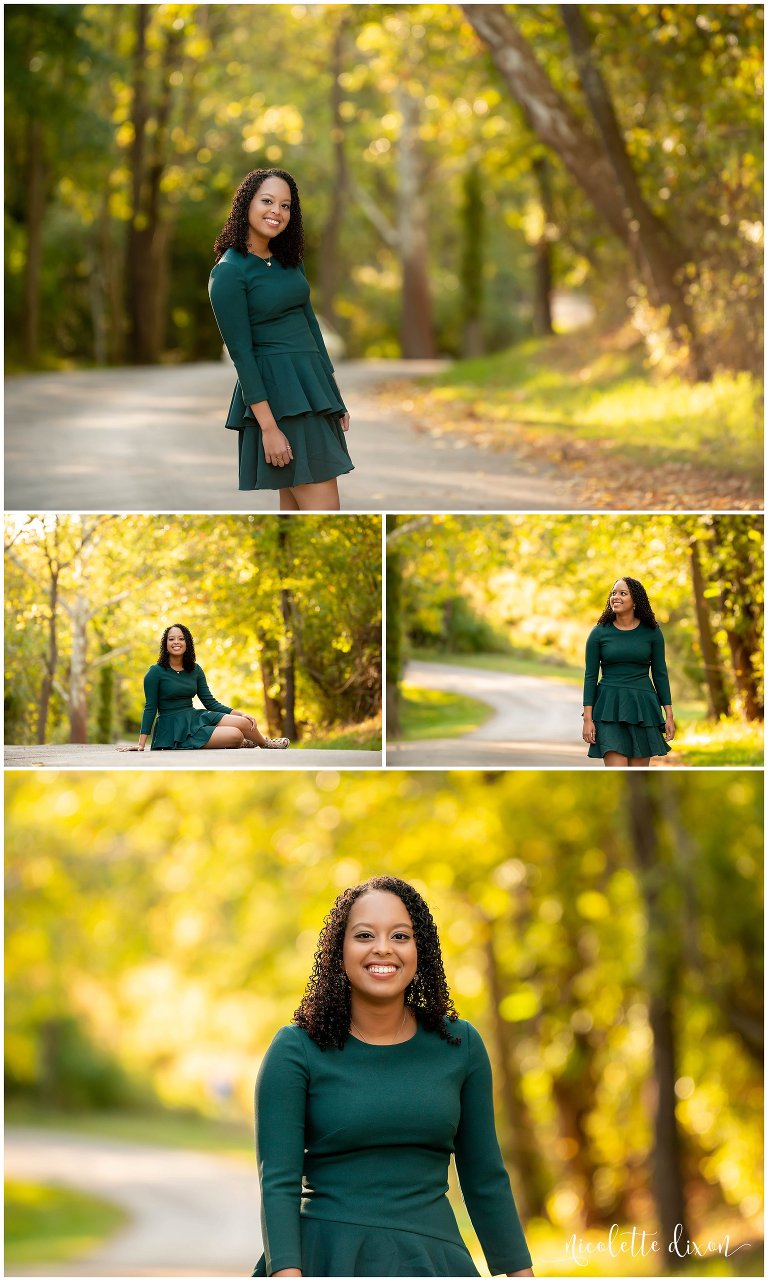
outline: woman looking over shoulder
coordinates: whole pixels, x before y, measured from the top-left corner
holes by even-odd
[[[365,1277],[478,1276],[447,1199],[449,1160],[453,1152],[465,1203],[493,1274],[532,1276],[531,1261],[495,1133],[490,1062],[480,1036],[453,1008],[442,964],[438,934],[427,904],[411,885],[395,877],[379,876],[342,892],[326,917],[309,982],[292,1024],[278,1031],[263,1061],[256,1085],[257,1154],[262,1191],[263,1254],[253,1276]]]
[[[211,693],[202,668],[197,664],[193,637],[185,625],[173,625],[165,629],[161,640],[158,660],[148,671],[144,679],[145,703],[138,745],[117,749],[121,751],[144,751],[148,735],[154,728],[150,750],[176,750],[226,748],[288,748],[288,738],[268,739],[261,734],[253,717],[218,702]],[[194,709],[192,699],[196,694],[206,710]]]
[[[210,275],[209,294],[220,333],[239,375],[225,424],[239,434],[239,490],[278,490],[280,510],[339,510],[338,476],[353,469],[345,441],[350,419],[333,376],[333,369],[310,299],[310,290],[303,267],[304,241],[299,193],[293,176],[281,169],[257,169],[248,174],[235,193],[231,212],[214,245],[216,263]]]
[[[642,583],[628,576],[614,583],[604,610],[587,640],[584,689],[583,738],[589,745],[588,756],[602,758],[606,766],[649,766],[650,757],[667,755],[675,729],[663,636]]]

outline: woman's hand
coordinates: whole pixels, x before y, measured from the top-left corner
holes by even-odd
[[[582,737],[584,742],[588,744],[592,744],[596,743],[596,728],[593,719],[584,715],[583,724]]]
[[[144,751],[144,745],[131,745],[117,748],[118,751],[123,752]]]
[[[267,463],[273,466],[284,467],[293,460],[293,455],[289,441],[276,424],[262,429],[262,442]]]
[[[347,432],[349,431],[350,421],[350,417],[349,412],[345,412],[340,419],[341,425],[344,431]]]
[[[295,1277],[300,1277],[303,1275],[301,1271],[297,1269],[292,1269],[283,1269],[270,1274],[271,1276],[280,1277],[286,1276]]]
[[[664,733],[664,737],[668,742],[673,740],[676,732],[676,728],[673,714],[670,709],[666,714],[666,720]]]

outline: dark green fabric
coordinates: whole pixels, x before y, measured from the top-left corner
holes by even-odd
[[[587,641],[583,701],[585,706],[592,706],[597,742],[589,746],[588,757],[601,758],[610,750],[635,759],[668,754],[670,749],[663,737],[665,717],[661,706],[671,705],[672,700],[665,658],[664,638],[661,629],[641,624],[630,630],[619,629],[612,622],[592,628]]]
[[[140,733],[148,735],[154,723],[151,750],[178,750],[203,748],[210,738],[216,725],[232,709],[218,702],[211,693],[202,668],[197,663],[191,672],[184,671],[178,672],[154,663],[144,678],[145,705]],[[196,694],[206,710],[194,709],[192,701]]]
[[[309,286],[302,267],[286,268],[274,257],[270,267],[255,254],[242,255],[230,247],[212,270],[208,292],[220,332],[238,374],[225,425],[239,431],[240,489],[274,489],[326,480],[353,469],[339,420],[346,410],[333,376],[333,368],[310,302]],[[266,400],[276,421],[291,443],[295,460],[287,468],[270,467],[264,458],[260,430],[250,405]]]
[[[462,1019],[450,1027],[462,1042],[455,1047],[420,1026],[412,1040],[393,1046],[370,1046],[350,1035],[343,1049],[321,1050],[302,1029],[292,1025],[279,1030],[263,1061],[256,1085],[257,1157],[262,1190],[262,1225],[265,1253],[255,1272],[260,1276],[288,1267],[301,1268],[305,1275],[478,1275],[464,1247],[446,1194],[449,1159],[453,1151],[463,1196],[492,1274],[511,1272],[530,1266],[529,1255],[495,1134],[490,1063],[480,1035]],[[381,1258],[381,1228],[393,1236],[385,1272],[354,1271],[369,1266],[362,1259]],[[411,1267],[427,1253],[433,1272],[411,1272]],[[301,1226],[308,1219],[327,1225],[308,1236]],[[374,1230],[368,1243],[359,1234],[345,1231],[350,1228]],[[342,1271],[321,1272],[330,1260]]]

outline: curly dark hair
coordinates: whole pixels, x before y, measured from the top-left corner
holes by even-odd
[[[657,628],[658,624],[649,601],[645,588],[641,582],[627,575],[622,575],[615,582],[623,580],[629,589],[633,603],[635,616],[639,618],[640,622],[651,628]],[[610,592],[608,601],[597,623],[598,626],[608,625],[614,621],[616,616],[610,605]]]
[[[461,1044],[461,1038],[452,1035],[445,1025],[458,1019],[445,977],[437,928],[426,902],[411,884],[392,876],[376,876],[361,884],[348,888],[339,895],[325,919],[314,960],[314,965],[303,998],[292,1019],[324,1050],[332,1046],[342,1049],[350,1033],[351,1007],[351,985],[342,967],[344,937],[352,905],[358,898],[372,890],[386,891],[397,896],[405,905],[413,924],[417,953],[417,971],[404,993],[406,1006],[412,1009],[422,1026],[453,1045]]]
[[[186,644],[186,648],[182,658],[183,670],[192,672],[196,664],[196,656],[193,638],[190,631],[185,625],[176,623],[168,626],[165,630],[161,639],[159,655],[157,662],[162,667],[168,668],[170,664],[170,657],[167,647],[167,641],[169,633],[174,627],[182,631]]]
[[[230,214],[213,244],[216,263],[230,246],[244,256],[248,253],[247,241],[249,228],[248,211],[252,198],[267,178],[276,177],[285,181],[290,188],[291,196],[290,220],[286,228],[278,235],[270,240],[270,252],[286,267],[296,267],[302,262],[304,255],[304,239],[302,215],[298,187],[292,175],[280,168],[254,169],[241,182],[235,193]]]

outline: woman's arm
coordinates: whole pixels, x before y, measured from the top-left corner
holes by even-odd
[[[309,1070],[299,1030],[293,1026],[279,1030],[263,1061],[257,1079],[255,1095],[257,1161],[262,1195],[261,1219],[267,1275],[301,1276],[300,1208],[305,1145],[305,1123]]]
[[[214,711],[220,711],[224,713],[230,713],[232,708],[217,701],[213,696],[208,686],[203,670],[198,664],[195,669],[197,682],[196,693],[207,710]]]
[[[467,1025],[468,1070],[461,1093],[461,1116],[455,1139],[455,1160],[463,1197],[492,1274],[531,1275],[531,1259],[512,1194],[496,1135],[493,1108],[492,1079],[490,1062],[481,1037],[471,1025]]]
[[[266,462],[272,465],[285,466],[293,457],[289,442],[278,426],[269,404],[265,386],[255,358],[244,276],[236,262],[219,262],[213,268],[209,282],[209,296],[220,333],[235,366],[244,400],[250,405],[262,434]]]
[[[665,645],[662,630],[658,627],[652,631],[651,646],[651,674],[652,682],[660,702],[665,710],[665,724],[664,737],[669,741],[673,740],[675,733],[675,725],[672,706],[671,691],[665,657]]]
[[[582,736],[585,742],[593,744],[596,740],[596,732],[592,716],[592,712],[596,694],[600,665],[600,645],[598,629],[594,627],[587,638],[585,654],[585,672],[583,692],[583,725]]]
[[[334,373],[334,368],[325,344],[320,327],[311,304],[310,298],[306,300],[303,310],[309,326],[317,345],[318,351],[330,375]],[[303,263],[299,263],[299,269],[306,279],[306,274]]]
[[[209,296],[220,333],[236,369],[245,403],[260,405],[267,402],[266,388],[260,373],[254,352],[244,275],[242,270],[236,262],[221,262],[216,264],[211,273],[209,283]]]

